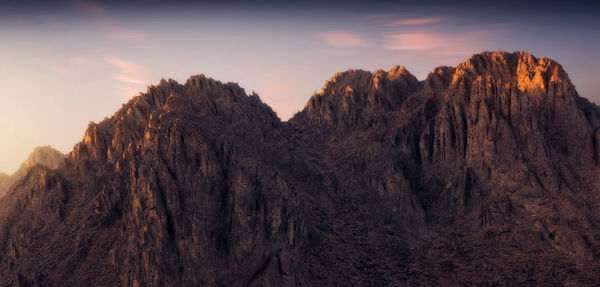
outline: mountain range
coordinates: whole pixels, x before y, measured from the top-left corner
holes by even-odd
[[[0,199],[0,285],[37,286],[505,286],[587,286],[598,284],[600,265],[600,108],[579,95],[564,69],[556,62],[521,52],[482,52],[455,67],[437,67],[421,82],[401,65],[386,71],[351,70],[333,75],[295,116],[284,123],[255,93],[248,94],[235,83],[223,83],[198,74],[182,84],[166,79],[129,101],[109,119],[90,124],[82,139],[55,169],[36,165]]]

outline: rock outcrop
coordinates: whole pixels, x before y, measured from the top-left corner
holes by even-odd
[[[24,162],[20,165],[19,169],[9,176],[3,173],[0,173],[0,197],[2,197],[7,190],[11,187],[11,185],[20,179],[26,174],[28,170],[37,165],[42,165],[47,167],[51,169],[55,169],[59,167],[64,157],[64,155],[59,151],[49,146],[43,146],[39,147],[36,147]]]
[[[165,80],[136,97],[106,121],[90,125],[83,138],[58,169],[34,166],[0,203],[0,285],[237,286],[290,286],[593,285],[600,270],[600,179],[599,174],[600,108],[579,96],[562,67],[554,61],[524,53],[484,52],[455,67],[438,67],[421,82],[399,65],[388,72],[352,70],[334,75],[295,117],[284,123],[255,94],[248,95],[235,84],[218,82],[199,75],[182,84]]]

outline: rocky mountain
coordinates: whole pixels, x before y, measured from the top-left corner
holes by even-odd
[[[22,178],[26,173],[29,169],[37,165],[43,165],[51,169],[57,169],[65,156],[59,151],[49,146],[42,146],[40,147],[36,147],[24,162],[20,165],[19,169],[9,176],[9,175],[0,172],[0,197],[2,197],[6,191],[10,188],[12,184]]]
[[[579,96],[563,68],[554,61],[525,53],[483,52],[454,67],[438,67],[421,82],[400,65],[387,72],[352,70],[336,74],[311,98],[304,109],[285,123],[254,94],[248,95],[237,84],[217,82],[202,75],[190,78],[185,84],[164,80],[131,100],[109,119],[89,126],[84,137],[56,170],[36,165],[0,201],[0,284],[27,286],[345,286],[549,285],[582,286],[596,285],[600,268],[600,108]]]

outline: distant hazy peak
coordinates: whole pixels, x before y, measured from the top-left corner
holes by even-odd
[[[0,197],[9,189],[11,185],[25,175],[30,168],[39,164],[45,166],[49,168],[54,169],[58,168],[64,157],[64,155],[59,151],[55,149],[50,146],[39,146],[34,149],[30,154],[26,160],[22,163],[18,170],[11,175],[0,173]]]
[[[53,169],[58,167],[64,156],[61,152],[55,149],[50,146],[41,146],[35,148],[30,154],[26,160],[22,163],[20,167],[12,176],[22,176],[30,168],[38,164],[46,166]]]

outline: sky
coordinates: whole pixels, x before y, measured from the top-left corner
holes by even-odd
[[[0,145],[0,172],[13,173],[36,146],[50,145],[67,154],[81,140],[88,124],[109,117],[131,98],[164,78],[172,78],[183,84],[190,75],[202,74],[224,82],[236,82],[249,93],[254,91],[285,121],[301,110],[314,91],[319,91],[326,80],[338,72],[353,68],[368,70],[388,69],[401,64],[421,80],[438,65],[454,66],[481,51],[525,51],[540,57],[545,56],[562,63],[581,95],[600,104],[600,5],[592,1],[426,1],[181,1],[52,1],[0,0]]]

